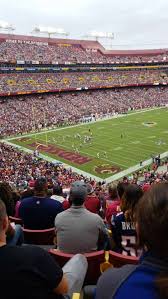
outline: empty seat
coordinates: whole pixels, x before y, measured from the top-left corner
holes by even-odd
[[[21,218],[17,218],[12,216],[9,216],[10,223],[11,222],[15,222],[13,223],[18,224],[22,225],[23,223]]]
[[[120,254],[110,250],[109,253],[109,262],[115,267],[120,267],[126,264],[134,264],[134,265],[138,264],[139,260],[137,257],[127,256]]]

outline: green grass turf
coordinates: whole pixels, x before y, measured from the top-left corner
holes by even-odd
[[[82,165],[75,164],[54,155],[50,154],[50,156],[84,171],[102,178],[107,178],[113,174],[106,173],[100,174],[95,171],[95,166],[100,166],[105,164],[109,166],[116,166],[120,167],[120,171],[135,165],[141,161],[148,159],[154,154],[162,153],[168,150],[168,108],[158,109],[129,115],[119,118],[111,119],[103,121],[69,128],[65,128],[61,130],[55,130],[47,132],[48,138],[48,143],[58,146],[63,149],[73,151],[72,145],[78,148],[81,143],[80,139],[75,139],[74,135],[78,133],[82,136],[89,135],[89,127],[93,135],[93,140],[91,144],[83,145],[79,154],[91,157],[92,161]],[[10,142],[30,148],[27,144],[35,141],[34,135],[32,135],[29,141],[21,142],[17,139],[11,140]],[[46,135],[44,132],[36,135],[37,141],[45,145]],[[151,127],[143,125],[146,122],[155,122],[156,124]],[[103,157],[103,151],[107,151],[107,157]],[[100,159],[97,158],[98,151],[100,154]],[[161,139],[161,145],[157,144]],[[123,138],[121,138],[121,134],[123,134]]]

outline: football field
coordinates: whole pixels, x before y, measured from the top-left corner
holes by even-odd
[[[151,158],[151,155],[155,155],[163,153],[168,150],[168,108],[164,108],[160,109],[156,109],[143,112],[130,113],[121,117],[80,125],[52,130],[48,130],[47,133],[43,132],[25,135],[21,137],[10,139],[10,142],[32,150],[36,149],[44,155],[67,164],[97,177],[102,178],[107,178],[113,175],[129,168],[143,161]]]

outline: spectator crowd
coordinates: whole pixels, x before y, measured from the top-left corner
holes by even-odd
[[[168,91],[167,87],[162,87],[144,88],[140,88],[102,90],[67,93],[40,95],[27,95],[7,97],[0,98],[0,137],[27,132],[47,126],[48,127],[65,123],[68,124],[73,124],[78,122],[86,116],[96,116],[96,118],[102,117],[106,115],[112,115],[115,113],[125,113],[131,109],[133,110],[153,107],[157,107],[168,104]]]
[[[110,72],[106,71],[96,72],[77,72],[55,73],[37,73],[35,74],[31,73],[3,74],[0,75],[0,93],[20,93],[36,91],[38,92],[43,91],[50,91],[64,89],[64,90],[73,89],[77,89],[111,87],[147,85],[158,85],[160,84],[167,85],[168,81],[167,73],[161,70],[144,70],[134,71],[128,70],[130,71],[116,71]]]
[[[119,55],[111,53],[105,54],[99,49],[91,49],[87,49],[83,48],[80,44],[62,43],[57,44],[53,45],[40,45],[28,43],[18,43],[6,42],[4,41],[0,43],[0,62],[8,62],[15,63],[19,61],[30,64],[34,62],[35,64],[39,63],[48,64],[58,64],[73,63],[71,64],[80,63],[98,63],[96,64],[104,63],[119,64],[123,63],[127,64],[134,63],[140,63],[163,62],[168,62],[168,55],[166,50],[161,54],[145,54],[141,55],[137,54],[131,55]]]

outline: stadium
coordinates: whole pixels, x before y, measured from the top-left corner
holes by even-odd
[[[23,269],[15,272],[16,260],[12,253],[11,260],[13,280],[12,284],[14,298],[97,298],[127,298],[129,292],[134,292],[134,298],[168,298],[167,256],[168,244],[164,238],[168,228],[168,122],[168,49],[108,50],[98,40],[78,39],[52,37],[52,29],[47,37],[0,32],[0,228],[0,263],[6,266],[3,262],[5,255],[9,257],[12,247],[14,253],[19,256]],[[9,298],[12,294],[3,287],[3,298]],[[7,272],[0,275],[2,285],[6,283]],[[143,279],[147,281],[146,289],[141,283],[141,274],[144,270]],[[24,277],[29,269],[28,281],[25,283]],[[23,286],[18,292],[18,282]],[[28,244],[35,245],[35,252]],[[145,258],[145,251],[150,258]],[[136,288],[131,279],[137,283]],[[28,295],[24,293],[28,287]],[[40,34],[40,29],[35,29]],[[141,265],[142,256],[144,260]]]
[[[166,119],[167,108],[167,81],[166,64],[167,54],[162,51],[125,51],[121,52],[106,51],[99,42],[53,39],[19,36],[13,36],[1,35],[1,107],[2,115],[9,105],[11,115],[16,108],[14,119],[4,119],[1,114],[1,135],[8,144],[15,144],[23,149],[27,149],[31,152],[37,149],[39,153],[49,157],[49,161],[62,162],[71,166],[79,173],[79,169],[88,177],[99,180],[107,178],[109,182],[117,178],[112,176],[120,172],[119,178],[130,172],[151,164],[151,156],[161,154],[166,158],[167,138],[167,124],[161,120]],[[104,129],[106,133],[105,137],[109,142],[105,145],[102,141],[104,137]],[[140,154],[139,150],[142,144],[144,148]],[[139,161],[145,161],[140,167]],[[67,124],[70,128],[66,128]]]

